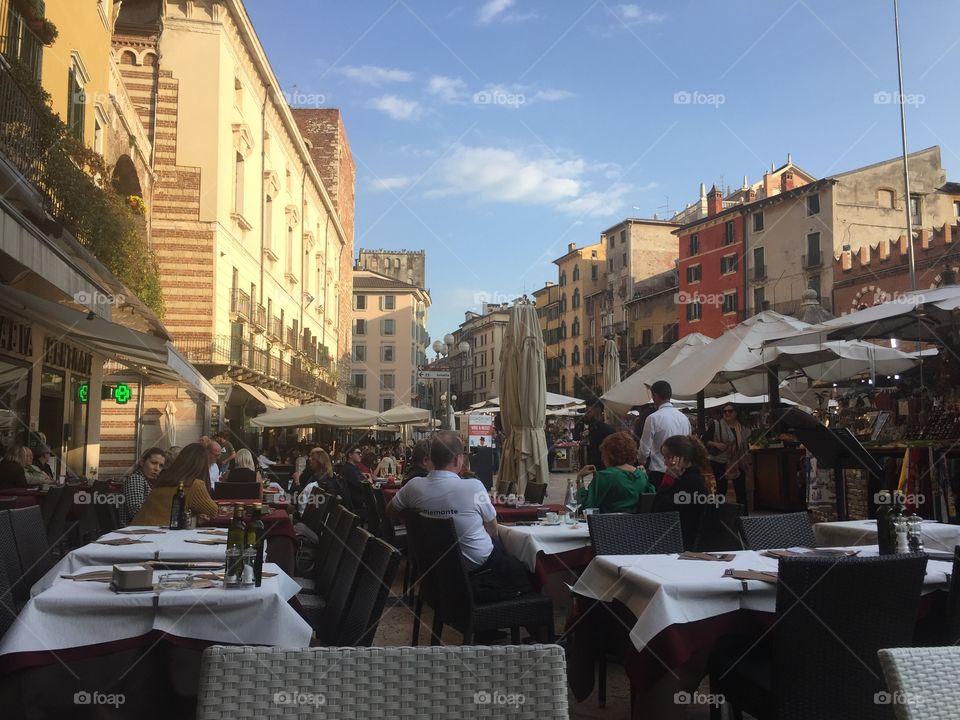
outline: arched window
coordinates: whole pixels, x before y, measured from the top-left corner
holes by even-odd
[[[124,50],[120,56],[120,65],[137,65],[137,57],[135,53],[131,50]]]
[[[575,318],[572,324],[571,333],[574,338],[580,335],[580,322],[579,318]]]
[[[564,287],[566,284],[566,273],[567,272],[563,271],[560,274],[559,279],[559,283],[560,287]]]
[[[567,357],[566,350],[562,348],[560,358],[560,363],[562,367],[565,367],[567,363]]]
[[[575,265],[572,275],[572,279],[574,283],[575,282],[579,281],[580,277],[580,273],[579,266]]]
[[[561,324],[560,333],[561,339],[566,339],[567,334],[567,330],[566,323],[564,320]]]
[[[574,291],[572,298],[572,309],[576,309],[580,307],[580,291],[578,287]]]
[[[580,354],[579,347],[575,346],[571,355],[571,361],[573,366],[580,366]]]
[[[560,305],[560,313],[564,315],[567,311],[567,299],[565,294],[561,296]]]

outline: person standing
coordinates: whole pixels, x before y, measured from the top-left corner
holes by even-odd
[[[604,406],[602,401],[598,400],[589,407],[584,416],[584,422],[588,425],[587,434],[587,443],[586,460],[588,466],[592,466],[597,470],[603,470],[606,466],[600,448],[604,440],[615,432],[613,428],[604,421]]]
[[[733,483],[737,503],[743,506],[744,514],[747,509],[746,474],[749,463],[749,450],[745,428],[739,422],[736,407],[729,403],[723,406],[722,419],[713,421],[706,437],[706,445],[710,453],[710,464],[716,479],[716,493],[725,498],[729,482]]]
[[[639,456],[641,461],[649,456],[647,468],[649,478],[658,488],[666,469],[661,449],[664,443],[670,437],[691,435],[690,421],[677,409],[671,404],[672,388],[668,382],[661,380],[653,383],[650,390],[654,405],[656,409],[645,421],[639,447]]]
[[[209,439],[206,445],[209,461],[208,473],[210,490],[212,491],[216,484],[219,480],[221,472],[219,462],[220,457],[222,453],[222,448],[218,441]]]

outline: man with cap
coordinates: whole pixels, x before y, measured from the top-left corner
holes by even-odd
[[[653,383],[649,388],[656,410],[646,418],[639,445],[639,457],[641,462],[649,456],[647,471],[650,479],[658,488],[664,475],[666,467],[661,451],[664,442],[667,438],[679,435],[686,436],[691,435],[691,425],[686,416],[671,404],[672,388],[668,382],[661,380]]]

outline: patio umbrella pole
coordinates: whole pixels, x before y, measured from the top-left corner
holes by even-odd
[[[697,393],[696,399],[697,403],[697,421],[698,433],[701,437],[705,434],[706,430],[705,401],[705,391],[703,389]]]

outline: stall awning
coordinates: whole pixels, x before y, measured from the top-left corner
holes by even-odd
[[[188,386],[216,402],[220,400],[216,390],[170,342],[64,306],[8,286],[0,286],[0,307],[28,321],[47,327],[60,337],[109,359],[113,359],[154,382]]]
[[[235,382],[235,386],[241,389],[251,397],[262,404],[269,410],[277,410],[285,408],[286,404],[282,400],[277,394],[271,391],[253,386],[247,383],[241,382]],[[270,396],[276,396],[276,398]]]

